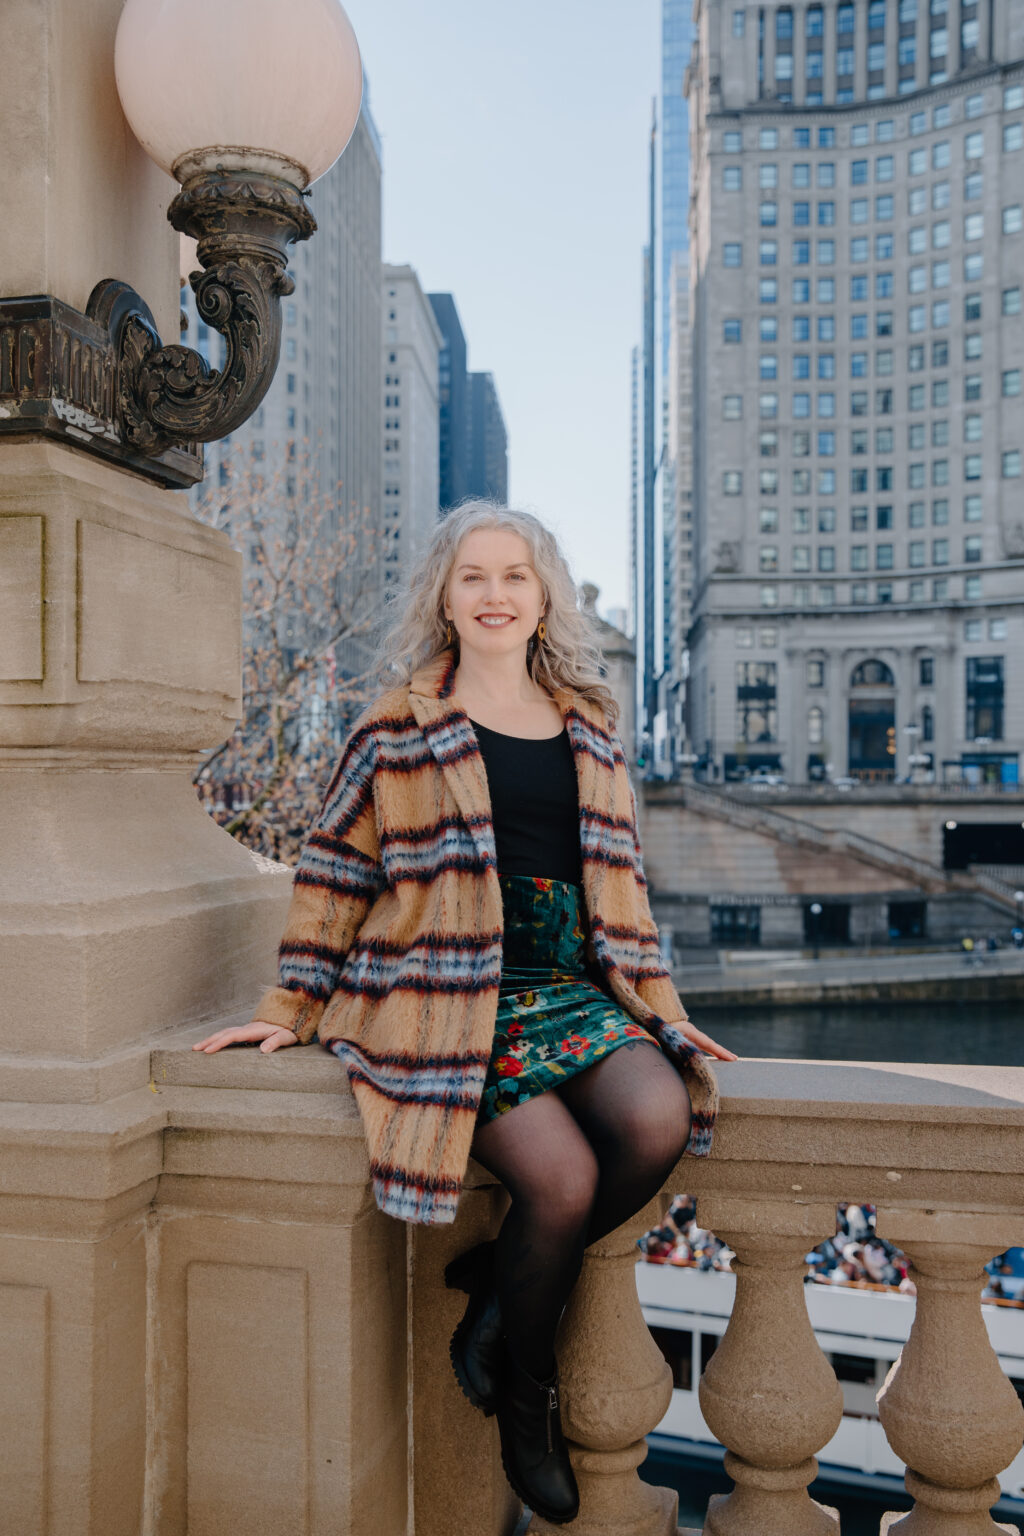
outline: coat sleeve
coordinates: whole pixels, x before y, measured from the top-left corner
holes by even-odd
[[[357,728],[346,745],[326,793],[322,808],[303,846],[295,871],[291,902],[279,951],[278,984],[265,992],[254,1017],[295,1031],[302,1043],[308,1043],[316,1031],[325,1006],[336,989],[344,961],[369,910],[384,885],[373,796],[375,744],[371,727]]]

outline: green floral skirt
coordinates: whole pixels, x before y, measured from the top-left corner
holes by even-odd
[[[588,978],[585,962],[586,931],[581,889],[575,884],[524,876],[508,876],[500,878],[504,915],[503,964],[494,1039],[478,1119],[482,1124],[571,1078],[621,1046],[643,1039],[658,1048],[656,1040]]]

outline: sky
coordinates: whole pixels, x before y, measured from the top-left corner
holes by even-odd
[[[641,264],[647,217],[647,155],[652,101],[659,84],[660,4],[655,0],[520,0],[514,5],[472,0],[344,0],[363,54],[373,116],[383,142],[383,259],[414,266],[425,291],[452,291],[468,341],[470,369],[493,372],[509,433],[510,504],[535,512],[559,534],[577,580],[598,585],[600,610],[627,605],[629,574],[630,356],[641,334]]]

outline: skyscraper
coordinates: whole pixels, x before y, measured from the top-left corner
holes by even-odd
[[[1024,650],[1024,516],[1021,511],[1024,206],[1024,3],[1012,0],[991,7],[958,0],[885,0],[800,7],[697,0],[694,54],[687,75],[697,179],[691,209],[695,575],[691,700],[695,744],[729,776],[746,766],[781,766],[797,782],[829,774],[882,779],[909,774],[1016,781],[1024,734],[1024,692],[1014,671]]]
[[[662,0],[661,67],[661,323],[662,335],[661,354],[663,375],[667,375],[672,334],[671,311],[672,282],[671,270],[674,253],[686,251],[688,246],[689,138],[688,109],[683,90],[685,73],[690,54],[692,0]]]
[[[488,498],[507,506],[508,490],[507,434],[493,375],[487,372],[473,372],[468,375],[468,397],[469,411],[467,495]]]
[[[411,265],[383,265],[383,496],[385,543],[385,585],[394,585],[429,536],[439,513],[439,355],[444,341],[430,305]]]
[[[381,144],[365,92],[362,112],[346,152],[313,187],[311,203],[319,227],[312,239],[293,248],[289,262],[296,290],[283,301],[281,361],[264,401],[250,419],[228,437],[207,446],[206,481],[191,493],[193,499],[220,485],[230,500],[233,464],[257,466],[269,492],[261,516],[285,522],[293,505],[301,515],[308,490],[317,516],[353,536],[360,556],[345,563],[358,573],[362,604],[383,587],[384,563],[379,557],[382,520]],[[221,339],[198,319],[190,290],[183,290],[189,327],[184,339],[216,364],[220,361]],[[338,648],[342,670],[365,671],[368,642],[350,638]],[[329,538],[332,527],[317,532]]]
[[[468,391],[466,342],[453,295],[449,293],[430,293],[428,297],[443,338],[439,364],[440,437],[440,506],[442,513],[459,503],[468,494]]]

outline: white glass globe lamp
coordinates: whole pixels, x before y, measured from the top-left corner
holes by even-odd
[[[362,96],[362,64],[355,34],[340,0],[126,0],[115,38],[116,85],[128,123],[150,157],[182,184],[215,170],[259,173],[280,178],[301,191],[322,176],[344,151],[358,120]]]

